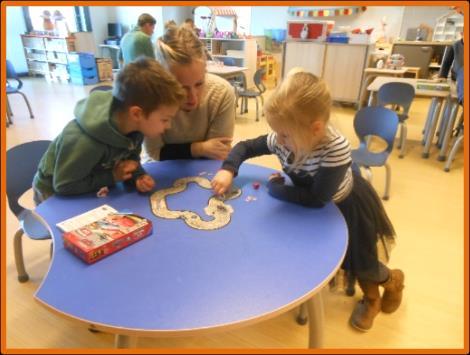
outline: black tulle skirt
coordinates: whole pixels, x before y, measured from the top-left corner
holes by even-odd
[[[353,175],[354,183],[351,193],[342,201],[337,204],[343,215],[347,224],[349,234],[348,247],[345,258],[342,265],[343,269],[351,273],[378,272],[379,268],[379,263],[378,246],[384,245],[384,250],[391,250],[387,246],[393,245],[395,233],[393,226],[387,215],[380,198],[370,183],[359,175],[354,173]]]

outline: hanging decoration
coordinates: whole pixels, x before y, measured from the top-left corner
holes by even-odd
[[[290,16],[303,17],[303,18],[308,17],[330,17],[337,16],[354,15],[365,11],[368,8],[364,6],[353,6],[351,7],[346,7],[324,8],[305,8],[291,7],[288,9],[288,13]]]

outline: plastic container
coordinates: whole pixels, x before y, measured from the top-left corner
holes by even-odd
[[[327,37],[327,42],[330,43],[340,43],[347,44],[349,42],[349,38],[347,37]]]
[[[287,33],[287,30],[285,29],[271,29],[272,39],[278,42],[282,42],[285,41]]]

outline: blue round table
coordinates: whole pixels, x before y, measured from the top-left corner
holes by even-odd
[[[50,268],[35,296],[36,300],[56,312],[108,332],[116,333],[116,347],[125,347],[134,344],[138,336],[160,336],[200,334],[214,330],[229,329],[274,317],[307,301],[310,321],[310,347],[322,346],[323,324],[323,309],[320,291],[334,275],[340,266],[347,247],[347,226],[338,208],[332,203],[320,209],[311,209],[274,199],[267,193],[266,180],[274,170],[245,163],[234,182],[243,192],[239,198],[226,201],[234,210],[230,224],[216,230],[199,230],[188,227],[182,220],[171,220],[157,217],[151,212],[149,194],[142,194],[122,186],[111,189],[107,197],[99,198],[92,194],[71,197],[53,196],[37,207],[35,212],[48,225],[53,236],[54,250]],[[87,265],[64,248],[60,231],[55,224],[103,204],[107,204],[118,210],[130,210],[153,221],[153,233],[148,237],[91,265]],[[157,183],[156,189],[169,188],[177,178],[201,175],[210,179],[220,166],[220,162],[207,160],[153,162],[144,166]],[[191,183],[184,192],[167,197],[168,208],[175,210],[192,210],[204,216],[203,210],[213,192]],[[252,186],[255,181],[262,183],[258,190]]]

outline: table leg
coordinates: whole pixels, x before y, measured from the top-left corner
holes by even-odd
[[[432,113],[432,117],[431,122],[430,122],[428,127],[428,131],[425,138],[425,144],[422,155],[422,158],[427,159],[429,156],[429,154],[433,138],[435,131],[436,130],[442,104],[442,98],[437,99],[436,97],[437,103],[434,112]]]
[[[361,87],[361,91],[359,99],[359,103],[358,110],[362,109],[364,107],[364,103],[366,100],[367,92],[367,88],[372,81],[375,77],[376,76],[365,74],[365,76],[363,82],[363,86]]]
[[[308,315],[307,302],[303,303],[302,303],[299,308],[299,312],[296,320],[299,325],[303,325],[307,324],[308,320]]]
[[[320,291],[311,298],[307,303],[309,324],[309,348],[320,348],[323,346],[324,318],[324,312],[322,296]]]
[[[369,95],[368,104],[366,105],[370,106],[373,106],[374,96],[374,92],[372,91],[370,91]]]
[[[436,98],[432,98],[431,103],[429,107],[427,117],[425,122],[425,126],[422,133],[423,133],[422,145],[425,145],[426,139],[427,136],[429,131],[429,127],[431,123],[437,100]]]
[[[115,348],[135,348],[137,344],[137,337],[133,336],[123,335],[119,334],[115,334]]]

